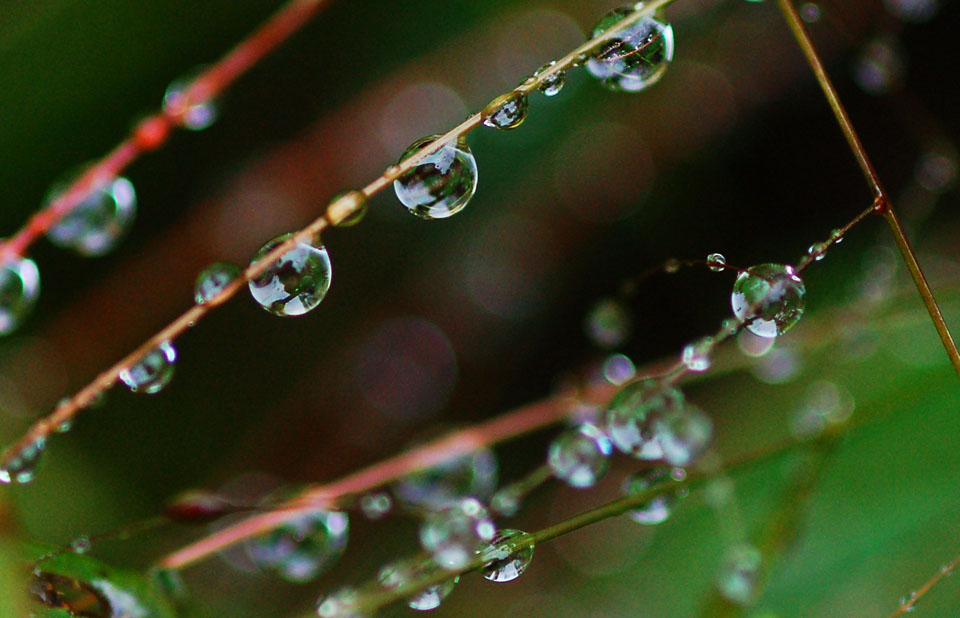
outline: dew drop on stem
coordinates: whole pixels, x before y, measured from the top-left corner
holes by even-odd
[[[528,109],[528,99],[526,94],[518,91],[514,91],[496,98],[486,107],[481,114],[483,118],[483,124],[488,127],[503,130],[510,130],[519,127],[527,117]]]
[[[100,182],[92,188],[84,199],[77,204],[47,231],[47,238],[57,247],[73,250],[84,257],[95,257],[104,255],[112,250],[127,233],[133,222],[136,212],[136,194],[132,183],[124,177],[115,177]],[[50,204],[64,194],[78,173],[53,185],[44,202]]]
[[[668,22],[650,15],[638,19],[635,23],[619,32],[612,38],[602,43],[592,52],[587,64],[587,70],[607,88],[614,91],[634,92],[644,90],[661,79],[673,57],[674,51],[674,39],[672,27]],[[641,2],[635,6],[627,6],[615,9],[603,17],[595,26],[592,33],[593,38],[599,37],[607,30],[643,7]]]
[[[609,457],[612,452],[611,440],[594,425],[584,424],[578,428],[565,431],[556,437],[550,445],[547,461],[555,477],[576,488],[586,488],[595,485],[606,473],[609,467]]]
[[[121,370],[118,377],[131,391],[135,393],[155,394],[162,390],[172,380],[177,354],[171,342],[166,341],[148,353],[138,362],[132,366]]]
[[[0,335],[5,335],[11,333],[19,327],[32,310],[40,293],[40,282],[38,269],[34,261],[28,258],[11,258],[0,266]]]
[[[424,219],[436,219],[450,217],[464,208],[476,191],[478,178],[476,160],[463,137],[444,145],[395,180],[394,187],[398,199],[413,214]],[[432,135],[420,139],[409,146],[400,158],[400,163],[437,139],[439,135]]]
[[[297,316],[305,314],[320,304],[329,289],[332,278],[332,266],[326,248],[317,239],[310,243],[302,242],[296,245],[264,270],[260,275],[250,280],[248,284],[251,295],[266,311],[279,316]],[[250,264],[254,264],[290,238],[293,234],[285,234],[268,241],[257,253]]]
[[[525,535],[523,531],[512,529],[501,529],[489,546],[483,551],[482,556],[485,563],[483,570],[483,576],[488,580],[499,583],[511,582],[521,576],[532,561],[534,550],[533,546],[528,546],[515,550],[511,545],[512,540]]]
[[[784,334],[797,323],[802,315],[805,304],[805,287],[801,278],[797,275],[792,266],[768,263],[754,266],[741,273],[736,279],[731,297],[731,302],[734,313],[738,319],[746,322],[746,328],[755,335],[771,338]]]
[[[194,300],[199,304],[204,304],[219,294],[232,282],[240,276],[240,270],[237,266],[227,263],[217,262],[208,266],[199,274],[194,287]]]

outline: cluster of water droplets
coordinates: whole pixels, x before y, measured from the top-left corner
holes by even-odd
[[[437,565],[444,569],[455,570],[465,567],[492,541],[496,533],[496,527],[487,510],[479,501],[473,498],[465,498],[449,503],[427,515],[421,525],[419,534],[422,547],[430,554]]]

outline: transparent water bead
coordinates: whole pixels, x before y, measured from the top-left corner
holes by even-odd
[[[47,231],[47,237],[55,245],[61,248],[71,249],[84,256],[91,257],[101,256],[111,251],[128,231],[136,215],[136,194],[132,184],[127,178],[117,177],[105,181],[92,188],[87,196]],[[53,187],[46,197],[45,203],[49,204],[61,196],[68,188],[70,182],[60,182]]]
[[[354,588],[348,587],[344,587],[335,592],[320,598],[317,604],[317,615],[321,618],[365,618],[369,615],[358,610],[359,602],[359,594]]]
[[[198,131],[208,128],[215,123],[219,115],[219,109],[217,103],[212,99],[208,98],[194,101],[188,98],[188,90],[194,80],[201,72],[204,67],[200,67],[188,74],[171,82],[164,94],[162,107],[165,113],[169,116],[179,117],[183,127],[189,130]]]
[[[317,239],[312,243],[302,242],[284,254],[248,284],[252,296],[265,310],[279,316],[296,316],[304,314],[316,307],[322,301],[330,286],[332,277],[332,266],[326,249]],[[252,260],[251,266],[293,235],[284,234],[269,241],[259,250]]]
[[[546,96],[551,97],[559,94],[565,84],[566,74],[565,70],[560,70],[543,79],[537,89]],[[533,75],[536,78],[556,64],[554,60],[540,67]]]
[[[162,390],[172,379],[174,372],[174,364],[176,360],[176,350],[170,342],[166,341],[144,356],[137,364],[122,370],[119,374],[119,379],[128,387],[131,392],[139,393],[154,394]]]
[[[662,459],[664,452],[655,434],[653,423],[656,418],[683,412],[685,405],[683,394],[677,389],[656,380],[642,380],[628,384],[611,399],[603,416],[604,426],[612,442],[620,451],[640,459],[649,460]]]
[[[496,488],[498,480],[498,464],[496,456],[491,449],[485,447],[475,451],[443,462],[402,479],[393,485],[392,489],[399,502],[408,507],[435,510],[464,498],[471,497],[485,499],[491,495]]]
[[[654,84],[662,77],[674,55],[674,40],[672,26],[668,23],[650,15],[641,18],[599,46],[587,61],[587,70],[610,90],[631,92],[640,91]],[[642,2],[634,6],[627,6],[615,9],[602,18],[593,29],[592,38],[599,37],[607,30],[642,7]]]
[[[399,201],[414,215],[428,220],[449,217],[463,209],[475,193],[478,179],[476,160],[462,136],[455,142],[444,145],[394,181],[394,188]],[[400,158],[402,162],[438,138],[437,134],[419,139],[410,145]]]
[[[378,573],[378,580],[381,586],[389,590],[399,588],[427,575],[431,572],[430,565],[412,560],[406,560],[384,566]],[[420,611],[427,611],[436,609],[453,590],[460,577],[456,576],[445,580],[440,583],[429,586],[407,599],[407,605],[412,609]]]
[[[311,580],[335,563],[343,553],[347,544],[349,532],[349,521],[347,513],[317,509],[274,529],[265,535],[246,543],[246,552],[260,568],[274,572],[287,581],[299,583]]]
[[[466,498],[449,504],[427,516],[420,529],[419,536],[422,547],[431,554],[436,564],[445,569],[455,570],[466,566],[481,549],[485,547],[495,536],[496,528],[483,505],[474,498]]]
[[[365,216],[368,208],[368,201],[365,193],[358,190],[347,190],[339,193],[333,197],[327,207],[326,214],[327,219],[336,227],[351,227],[360,223]]]
[[[708,264],[708,268],[712,271],[716,272],[720,272],[724,270],[726,266],[726,257],[719,253],[712,253],[707,256],[706,260]]]
[[[807,251],[808,255],[815,261],[821,261],[826,255],[829,245],[825,242],[817,242],[810,246]]]
[[[34,261],[28,258],[19,258],[13,257],[0,266],[0,335],[5,335],[17,329],[34,307],[40,292],[39,271]]]
[[[715,341],[713,337],[707,336],[685,346],[682,352],[682,361],[686,368],[691,371],[698,372],[706,371],[710,367],[711,363],[710,355],[715,345]]]
[[[596,302],[587,314],[584,327],[587,335],[595,345],[603,349],[613,349],[624,343],[630,336],[632,329],[632,319],[630,313],[623,304],[613,298],[603,298]]]
[[[627,513],[633,520],[643,525],[656,525],[667,520],[682,500],[687,496],[688,492],[687,488],[677,488],[663,493],[648,500],[640,507]],[[633,496],[642,494],[654,487],[674,482],[675,477],[673,471],[666,467],[657,467],[652,469],[636,473],[627,478],[622,485],[622,491],[625,496]]]
[[[503,529],[496,535],[491,544],[483,553],[483,558],[486,563],[483,569],[483,576],[488,580],[500,583],[510,582],[518,578],[527,568],[532,560],[534,549],[531,545],[515,551],[510,541],[526,534],[522,531],[514,529]]]
[[[674,466],[688,466],[700,458],[707,450],[713,440],[713,424],[710,418],[696,406],[686,403],[683,407],[658,416],[653,421],[653,430],[662,452],[663,459]]]
[[[751,545],[739,545],[731,548],[728,552],[717,578],[717,589],[727,599],[740,605],[747,605],[753,602],[757,589],[762,559],[760,551]]]
[[[592,486],[607,472],[609,465],[608,459],[612,452],[612,446],[609,438],[593,425],[585,424],[576,429],[567,430],[555,438],[549,447],[548,464],[556,477],[577,488],[584,488]]]
[[[735,316],[740,320],[750,320],[746,325],[747,329],[758,336],[772,338],[786,333],[801,318],[805,304],[805,287],[802,280],[795,272],[792,266],[768,263],[754,266],[741,273],[736,279],[731,298],[731,303]]]
[[[504,130],[510,130],[518,127],[525,121],[528,111],[528,99],[525,93],[514,91],[498,97],[485,107],[481,114],[483,118],[483,124],[487,127]]]
[[[366,494],[360,498],[360,509],[369,520],[378,520],[388,515],[393,506],[393,502],[389,495],[383,492],[373,492],[375,493]]]
[[[195,301],[199,304],[204,304],[216,296],[232,282],[240,276],[240,270],[237,266],[227,263],[217,262],[208,266],[199,274],[195,284],[194,293]]]
[[[23,484],[32,481],[36,474],[37,467],[46,445],[46,438],[41,437],[24,447],[18,452],[8,457],[0,469],[0,483],[7,484]]]

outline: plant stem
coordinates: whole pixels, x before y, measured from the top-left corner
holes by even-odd
[[[918,589],[910,594],[890,616],[892,618],[914,610],[918,601],[943,579],[952,574],[953,570],[960,564],[960,556],[958,556],[949,563],[942,566],[934,576],[925,583]]]

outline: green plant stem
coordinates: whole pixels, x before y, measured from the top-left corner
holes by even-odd
[[[913,280],[956,372],[960,377],[960,354],[936,300],[890,200],[885,191],[877,173],[829,77],[792,1],[788,0],[776,0],[791,31],[813,72],[848,144],[863,174],[875,197],[875,211],[883,215],[892,233]]]

